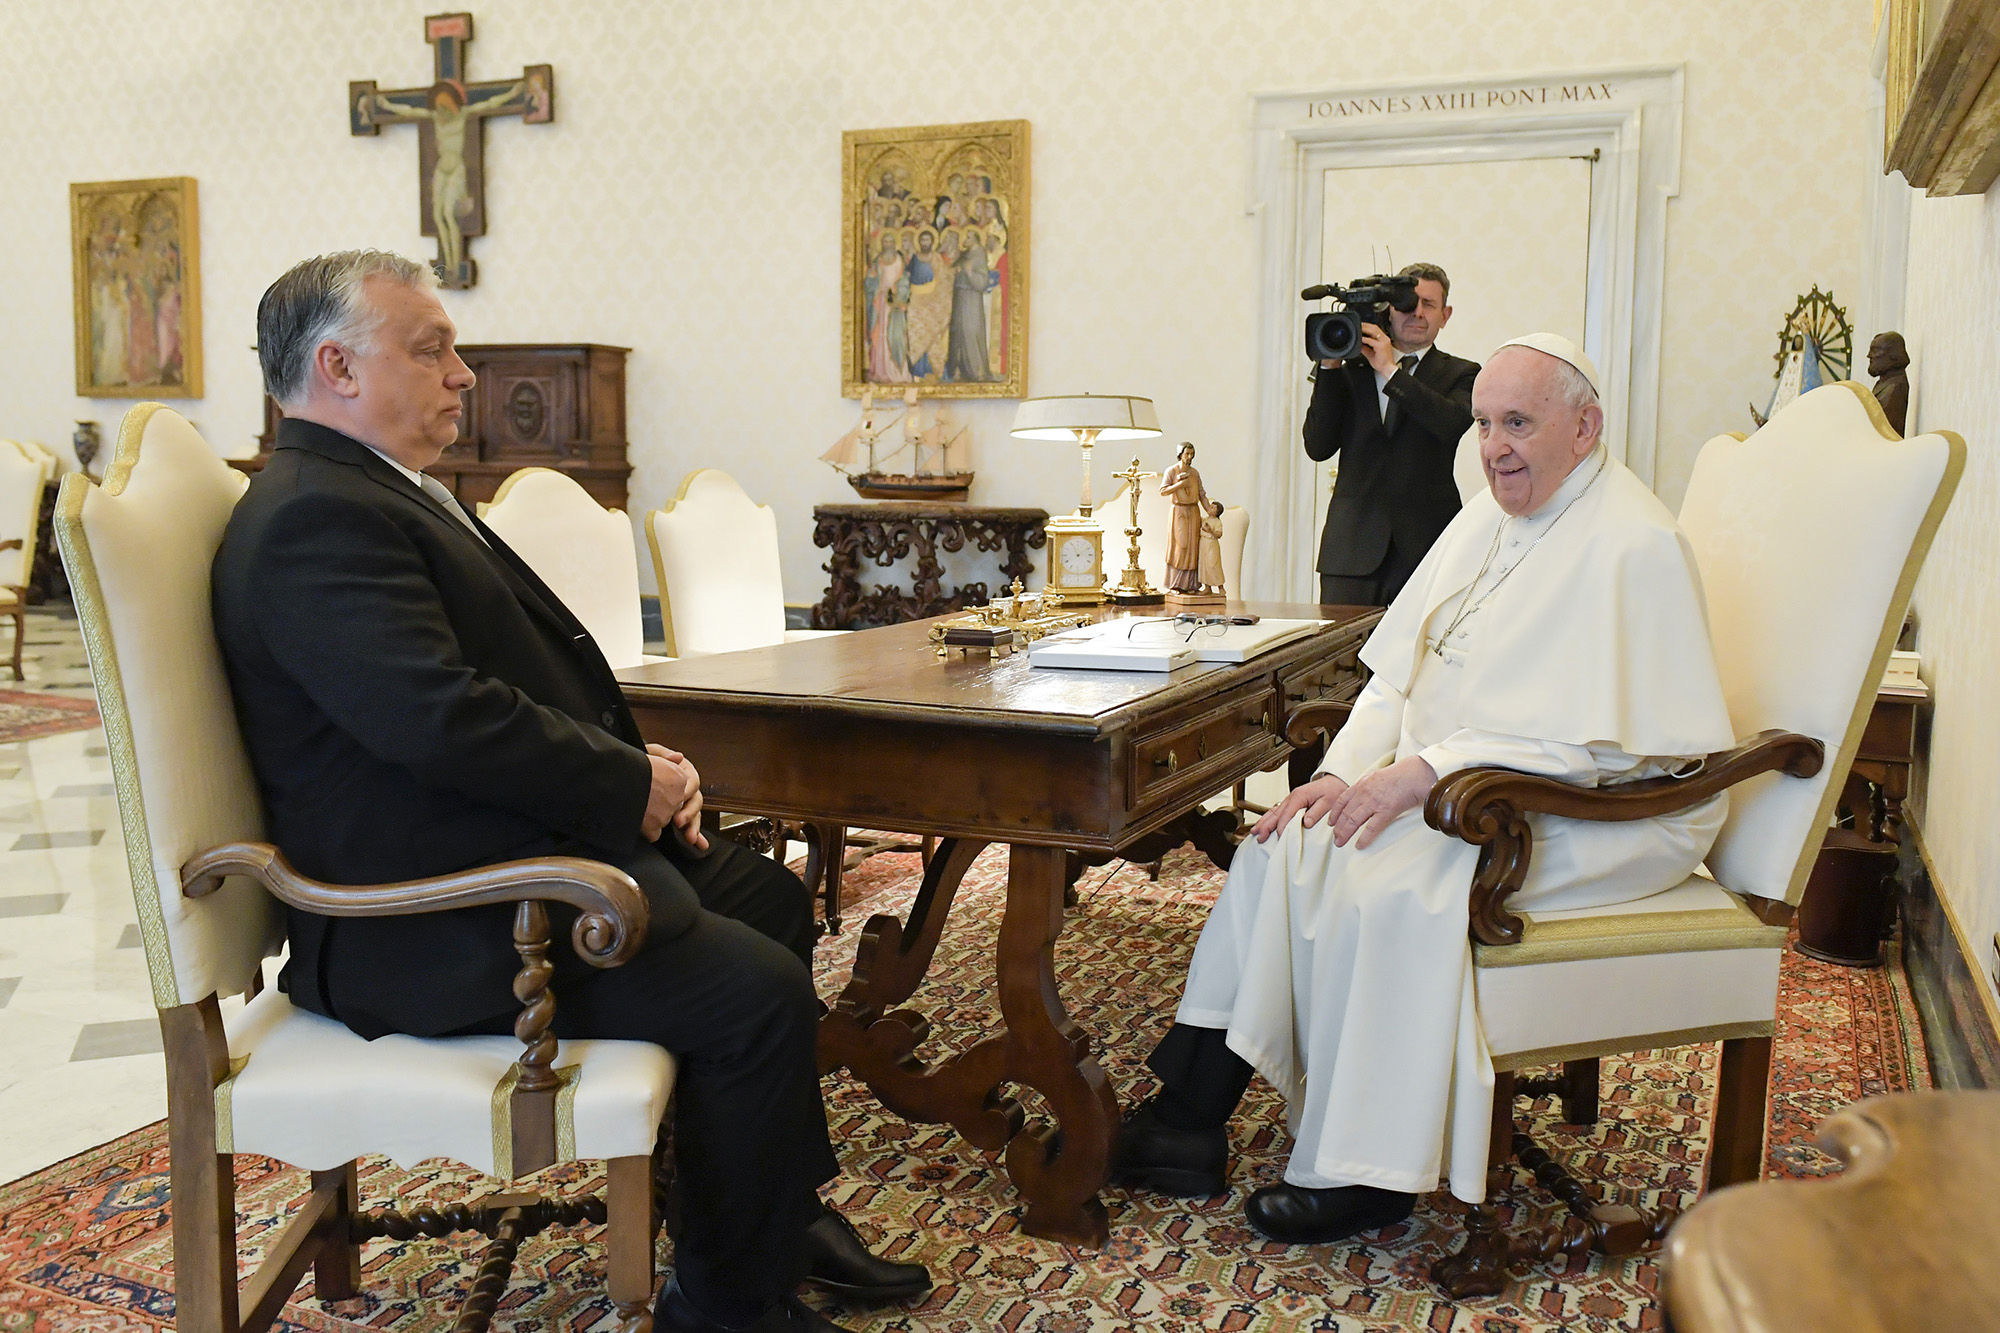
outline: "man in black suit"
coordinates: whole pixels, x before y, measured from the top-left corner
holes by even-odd
[[[648,897],[651,925],[642,951],[624,966],[600,972],[555,949],[556,1035],[652,1041],[680,1057],[675,1134],[684,1202],[675,1273],[655,1304],[659,1330],[833,1328],[793,1293],[803,1278],[862,1299],[916,1295],[930,1286],[923,1268],[877,1260],[815,1191],[836,1174],[815,1065],[818,1005],[809,967],[815,929],[805,887],[782,866],[700,832],[700,777],[684,755],[643,741],[609,668],[585,629],[517,555],[422,471],[457,437],[462,393],[474,384],[425,266],[381,252],[343,252],[300,263],[264,293],[257,324],[266,388],[284,409],[275,452],[235,510],[214,563],[213,615],[273,840],[304,874],[348,884],[422,877],[516,858],[561,854],[595,858],[628,871]],[[296,1005],[340,1020],[362,1036],[506,1033],[519,1013],[508,907],[418,916],[340,920],[289,912],[290,960],[281,983]],[[573,912],[554,909],[553,938],[564,940]]]
[[[1417,263],[1400,271],[1417,278],[1418,306],[1413,312],[1389,311],[1390,332],[1366,323],[1360,355],[1321,364],[1303,429],[1305,451],[1315,462],[1341,456],[1336,483],[1328,508],[1317,565],[1323,604],[1388,606],[1461,506],[1452,470],[1456,445],[1472,423],[1471,393],[1480,365],[1442,353],[1433,343],[1451,316],[1448,275],[1437,265]]]

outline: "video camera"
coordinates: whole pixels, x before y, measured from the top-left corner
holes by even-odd
[[[1417,276],[1379,274],[1355,280],[1346,288],[1325,284],[1308,287],[1300,293],[1303,300],[1316,301],[1330,297],[1340,302],[1340,309],[1307,314],[1305,325],[1305,345],[1307,353],[1314,361],[1338,362],[1358,354],[1362,341],[1362,325],[1369,322],[1389,332],[1389,310],[1408,313],[1417,309]]]

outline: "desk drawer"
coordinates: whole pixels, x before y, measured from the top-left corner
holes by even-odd
[[[1131,749],[1128,808],[1140,805],[1181,782],[1199,786],[1202,772],[1226,767],[1245,752],[1270,750],[1276,741],[1278,715],[1269,678],[1243,686],[1189,716],[1172,719],[1134,739]]]
[[[1284,712],[1289,713],[1291,709],[1303,703],[1321,700],[1348,701],[1357,697],[1367,677],[1366,668],[1359,666],[1358,655],[1360,648],[1358,644],[1333,659],[1297,668],[1279,678],[1279,689]]]

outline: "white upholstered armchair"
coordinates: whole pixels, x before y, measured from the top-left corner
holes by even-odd
[[[1717,1108],[1706,1160],[1709,1189],[1760,1175],[1780,961],[1790,922],[1838,800],[1920,568],[1965,464],[1964,442],[1948,432],[1898,438],[1865,386],[1843,381],[1801,396],[1752,437],[1718,436],[1702,449],[1679,515],[1701,571],[1715,656],[1739,747],[1708,758],[1701,774],[1589,790],[1496,768],[1465,769],[1438,782],[1425,807],[1431,826],[1482,847],[1469,904],[1479,1018],[1496,1073],[1487,1163],[1498,1168],[1517,1155],[1574,1215],[1561,1234],[1509,1239],[1490,1206],[1472,1208],[1465,1247],[1431,1270],[1453,1296],[1491,1294],[1504,1288],[1510,1264],[1586,1247],[1622,1254],[1657,1243],[1671,1220],[1600,1202],[1515,1129],[1515,1096],[1558,1092],[1567,1123],[1596,1120],[1598,1057],[1698,1042],[1722,1042]],[[1512,913],[1506,899],[1524,881],[1533,847],[1528,814],[1611,821],[1659,816],[1728,789],[1730,813],[1700,875],[1644,899],[1593,910]],[[1561,1063],[1561,1078],[1517,1081],[1515,1070]]]
[[[320,1301],[356,1295],[362,1240],[480,1229],[489,1238],[457,1326],[485,1329],[520,1241],[547,1226],[606,1221],[610,1298],[627,1333],[650,1322],[656,1137],[676,1079],[674,1058],[650,1043],[555,1040],[548,949],[572,946],[590,964],[615,967],[638,950],[648,925],[645,898],[624,872],[587,860],[547,857],[397,885],[322,884],[298,875],[262,837],[262,813],[210,616],[210,565],[245,479],[224,465],[185,419],[156,403],[128,412],[102,485],[67,476],[57,506],[57,535],[70,576],[109,746],[140,931],[166,1047],[177,1326],[186,1333],[266,1329],[278,1318],[309,1265]],[[261,988],[261,966],[282,947],[284,906],[335,916],[408,915],[492,903],[514,903],[522,1012],[512,1037],[362,1039],[339,1023],[292,1006],[284,993]],[[359,1210],[354,1158],[373,1152],[405,1164],[445,1156],[505,1182],[565,1160],[608,1159],[606,1195],[553,1197],[517,1190],[412,1214]],[[234,1153],[265,1154],[311,1171],[311,1194],[240,1292],[232,1181]],[[546,902],[579,909],[572,940],[550,941]],[[241,993],[249,1002],[225,1019],[220,1000]]]
[[[13,618],[11,666],[15,681],[22,680],[27,590],[40,537],[39,516],[44,491],[54,472],[54,457],[36,444],[0,439],[0,614]]]
[[[572,478],[551,468],[518,469],[503,481],[492,501],[479,505],[479,516],[541,578],[592,635],[613,670],[665,659],[643,653],[643,632],[635,543],[629,520],[623,511],[605,508]]]
[[[655,564],[665,639],[670,655],[690,656],[737,651],[846,633],[786,627],[776,518],[770,506],[757,504],[726,471],[703,467],[686,475],[673,501],[647,514],[646,529]],[[841,929],[840,882],[849,841],[844,827],[814,824],[799,831],[808,845],[807,884],[818,891],[828,932]],[[858,843],[864,853],[906,845],[869,840]]]

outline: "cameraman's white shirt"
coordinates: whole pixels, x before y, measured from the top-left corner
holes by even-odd
[[[1381,419],[1386,423],[1389,398],[1386,392],[1386,385],[1390,376],[1386,376],[1371,366],[1377,384],[1378,410]],[[1413,375],[1435,346],[1434,342],[1414,354],[1418,359],[1416,365],[1410,368]],[[1396,354],[1398,361],[1403,357],[1411,354],[1398,350]]]

